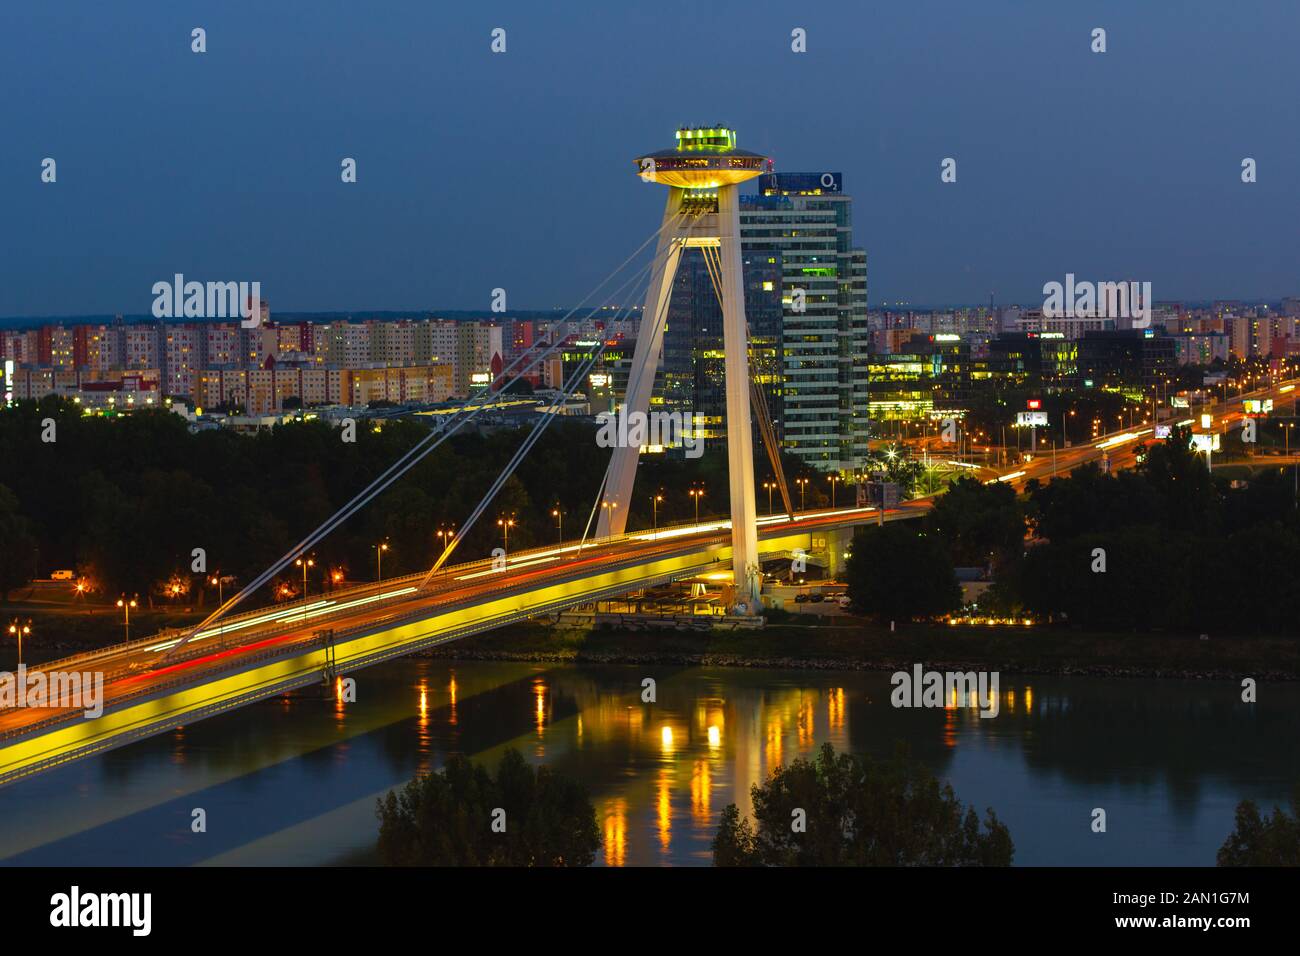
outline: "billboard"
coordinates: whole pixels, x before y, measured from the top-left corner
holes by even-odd
[[[1213,434],[1192,434],[1191,439],[1193,449],[1198,452],[1212,451],[1216,451],[1220,450],[1221,444],[1221,436],[1217,433]]]
[[[1048,413],[1041,411],[1025,411],[1017,413],[1017,426],[1026,427],[1035,426],[1033,427],[1046,426],[1048,423]]]

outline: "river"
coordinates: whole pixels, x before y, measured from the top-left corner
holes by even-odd
[[[749,812],[749,788],[778,764],[811,754],[822,744],[887,756],[899,741],[979,811],[991,806],[1012,831],[1018,865],[1212,865],[1241,798],[1285,806],[1300,765],[1300,684],[1263,685],[1256,704],[1244,704],[1233,682],[1057,677],[1003,677],[998,716],[984,719],[973,706],[899,710],[891,706],[889,675],[882,672],[524,664],[406,659],[357,673],[357,701],[346,704],[324,690],[277,698],[199,723],[0,789],[0,863],[7,865],[329,865],[375,862],[375,799],[455,752],[492,762],[509,746],[584,782],[596,808],[604,842],[597,865],[707,865],[719,813],[731,801]],[[1093,808],[1106,810],[1106,833],[1091,831]],[[641,702],[644,678],[655,679],[656,703]],[[206,832],[191,829],[199,808],[206,820]]]

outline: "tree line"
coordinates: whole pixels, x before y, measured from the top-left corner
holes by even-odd
[[[324,522],[428,434],[428,425],[420,418],[360,422],[354,443],[342,442],[339,429],[321,421],[294,421],[249,435],[220,429],[191,432],[185,419],[162,409],[114,416],[83,415],[80,407],[54,396],[0,411],[0,595],[56,568],[74,568],[108,597],[123,592],[158,598],[169,580],[197,588],[218,571],[240,584],[253,578]],[[333,568],[352,580],[374,579],[380,571],[376,545],[388,544],[381,557],[384,578],[429,568],[446,540],[436,532],[458,529],[522,442],[525,429],[470,426],[453,436],[312,550],[311,591],[320,588]],[[595,531],[592,509],[610,454],[597,446],[592,422],[555,420],[457,549],[453,562],[483,558],[505,543],[497,518],[511,517],[509,551],[567,540]],[[695,461],[660,455],[643,456],[629,513],[629,530],[693,518],[697,501],[687,493],[700,488],[700,517],[727,512],[728,488],[725,448],[717,446]],[[805,489],[809,508],[829,501],[829,483],[812,479]],[[302,577],[288,572],[279,584],[296,595]],[[204,549],[206,573],[193,572],[193,549]],[[788,456],[784,465],[792,481],[803,472]],[[46,419],[54,419],[54,441],[42,441]],[[756,467],[758,482],[770,477],[765,461]]]
[[[855,537],[847,573],[850,595],[860,609],[886,620],[933,619],[955,610],[961,605],[953,567],[983,567],[994,582],[981,601],[981,610],[1092,630],[1282,635],[1294,633],[1300,598],[1300,521],[1291,471],[1265,467],[1246,480],[1214,476],[1190,447],[1186,430],[1145,448],[1135,468],[1109,475],[1092,463],[1047,483],[1031,481],[1019,498],[1005,483],[987,485],[966,477],[955,482],[921,522],[865,529]]]

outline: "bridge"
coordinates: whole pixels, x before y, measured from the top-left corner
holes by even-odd
[[[444,568],[426,587],[417,574],[225,618],[219,625],[200,630],[178,650],[181,634],[161,634],[42,665],[41,672],[102,672],[104,714],[89,719],[77,708],[11,708],[0,712],[0,785],[263,699],[337,678],[371,665],[512,623],[687,577],[730,578],[730,522],[714,521],[621,535],[585,544],[576,543],[515,553],[505,561],[486,559]],[[778,554],[796,551],[841,553],[856,526],[881,520],[873,508],[848,508],[758,519],[759,553]],[[922,501],[889,511],[886,521],[916,517],[926,507]]]

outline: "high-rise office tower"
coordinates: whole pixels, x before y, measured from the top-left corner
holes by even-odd
[[[701,251],[689,248],[683,251],[674,281],[663,339],[663,359],[654,391],[665,409],[695,416],[696,435],[710,441],[725,441],[726,421],[725,357],[722,308]],[[742,255],[742,267],[749,341],[751,371],[761,386],[780,437],[782,387],[779,362],[782,322],[780,256],[772,253]]]
[[[781,397],[784,448],[813,467],[826,471],[849,470],[861,465],[868,449],[868,420],[867,357],[870,341],[867,314],[865,250],[852,246],[852,198],[843,193],[840,173],[770,173],[758,177],[759,195],[741,196],[740,213],[742,248],[751,260],[766,253],[779,260],[782,274]]]

